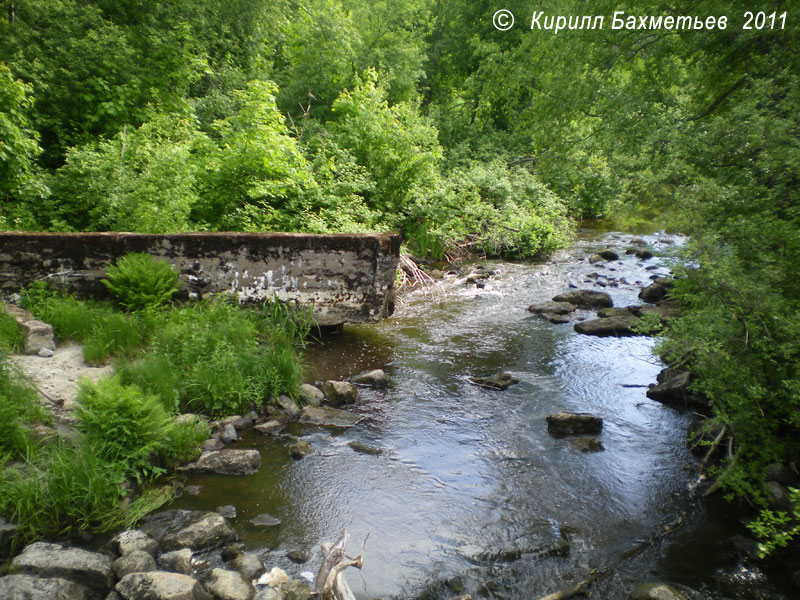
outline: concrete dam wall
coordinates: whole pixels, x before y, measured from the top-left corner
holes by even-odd
[[[320,235],[285,233],[190,233],[168,234],[102,233],[42,233],[0,232],[0,294],[7,297],[36,280],[49,281],[54,287],[68,290],[80,297],[108,298],[109,293],[101,282],[108,266],[127,253],[146,252],[173,265],[179,273],[180,289],[177,298],[204,298],[225,292],[234,293],[242,304],[259,304],[273,298],[301,306],[311,306],[313,316],[321,327],[346,323],[378,321],[392,314],[394,307],[394,283],[401,239],[395,234],[338,234]]]

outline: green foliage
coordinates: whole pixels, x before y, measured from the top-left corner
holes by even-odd
[[[302,332],[308,330],[305,326],[293,329],[287,327],[290,317],[272,313],[252,313],[228,302],[204,302],[173,310],[157,329],[150,345],[135,359],[122,361],[117,367],[124,383],[138,385],[148,393],[157,394],[166,405],[182,411],[198,412],[214,417],[246,413],[250,404],[260,405],[282,392],[295,396],[302,381],[302,370],[296,354]]]
[[[311,182],[309,169],[296,141],[291,136],[282,116],[275,103],[273,83],[265,81],[250,81],[245,91],[236,92],[241,104],[237,113],[214,123],[212,135],[198,148],[203,166],[199,182],[200,196],[191,217],[208,229],[256,231],[291,229],[291,219],[296,218],[300,199]]]
[[[7,351],[18,352],[23,348],[24,342],[24,333],[17,323],[15,318],[8,314],[5,310],[5,305],[0,301],[0,352]]]
[[[787,547],[800,533],[800,490],[793,488],[789,488],[790,499],[792,506],[791,514],[781,511],[775,512],[766,509],[762,510],[758,519],[748,525],[749,529],[764,541],[759,544],[759,555],[762,559],[779,548]]]
[[[93,301],[80,301],[70,295],[62,294],[48,290],[46,282],[36,282],[22,292],[22,304],[38,318],[52,325],[57,336],[61,339],[71,339],[82,343],[85,360],[90,364],[103,364],[109,357],[125,355],[132,352],[147,342],[155,324],[155,317],[146,310],[129,315],[116,312],[110,305]]]
[[[166,261],[156,259],[148,254],[144,253],[130,253],[119,259],[115,264],[107,269],[106,278],[102,282],[114,295],[122,306],[131,311],[160,308],[178,291],[178,272]]]
[[[122,385],[118,376],[94,382],[84,379],[79,384],[77,416],[86,442],[92,445],[100,458],[120,466],[126,475],[134,477],[138,480],[149,479],[165,472],[165,468],[189,461],[195,456],[200,443],[207,437],[207,431],[193,423],[176,423],[158,396],[146,394],[136,385]]]
[[[39,401],[37,394],[9,362],[0,348],[0,458],[5,457],[17,458],[24,457],[28,451],[34,447],[35,443],[30,430],[30,425],[35,422],[48,422],[49,420]]]
[[[192,229],[188,215],[196,200],[196,161],[191,151],[200,135],[192,118],[182,114],[155,114],[138,128],[123,127],[113,138],[70,148],[66,153],[65,163],[49,180],[54,194],[39,218],[51,228],[60,230],[135,231],[148,233],[188,231]]]
[[[450,246],[467,239],[472,247],[489,255],[513,258],[528,258],[547,254],[563,246],[571,239],[572,225],[563,203],[532,174],[523,168],[510,168],[503,160],[495,160],[488,163],[470,161],[463,167],[455,168],[449,175],[438,198],[431,203],[428,211],[433,217],[428,231],[435,233]]]
[[[28,114],[33,103],[31,95],[31,87],[14,77],[10,69],[4,64],[0,63],[0,197],[2,201],[0,208],[0,229],[11,227],[35,227],[30,211],[26,209],[25,201],[32,201],[46,196],[48,190],[42,182],[36,160],[41,151],[38,142],[38,134],[31,126]]]
[[[41,448],[38,453],[30,454],[23,466],[0,466],[0,513],[12,519],[19,527],[18,540],[29,541],[43,537],[68,534],[75,530],[106,531],[130,526],[143,516],[171,498],[168,490],[150,490],[134,500],[124,510],[120,504],[126,493],[120,488],[125,480],[125,472],[121,465],[107,462],[98,456],[95,448],[86,443],[79,442],[77,446],[61,443]]]
[[[437,165],[441,152],[435,127],[421,115],[416,104],[405,102],[392,105],[388,104],[386,88],[375,71],[367,71],[356,83],[354,89],[344,91],[333,104],[335,119],[329,126],[338,146],[351,152],[358,164],[368,171],[376,187],[364,198],[368,207],[381,212],[383,220],[391,227],[402,227],[405,217],[428,197],[437,184],[438,173]]]

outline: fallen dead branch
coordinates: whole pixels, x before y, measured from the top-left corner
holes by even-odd
[[[349,567],[362,568],[364,548],[369,535],[364,539],[359,555],[354,558],[349,557],[344,553],[349,534],[344,529],[334,544],[322,543],[323,561],[317,574],[313,596],[325,600],[355,600],[353,593],[343,576],[343,571]]]

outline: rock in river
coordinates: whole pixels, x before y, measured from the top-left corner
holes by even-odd
[[[572,413],[563,412],[550,415],[547,418],[548,432],[552,434],[561,435],[590,434],[596,434],[602,432],[603,422],[602,418],[582,413]]]
[[[115,589],[124,600],[214,600],[211,596],[199,582],[193,578],[183,574],[157,571],[140,573],[132,573],[126,576],[118,582]]]
[[[388,380],[385,372],[381,369],[373,369],[375,370],[365,371],[352,378],[352,384],[367,386],[375,388],[379,388],[386,387],[388,383]]]
[[[639,586],[630,596],[630,600],[686,600],[686,597],[674,588],[664,583],[647,583]]]
[[[188,548],[199,550],[221,546],[235,541],[239,538],[236,533],[222,516],[214,512],[210,512],[179,510],[170,510],[153,515],[142,525],[142,529],[158,541],[162,550],[167,551]]]
[[[242,574],[236,571],[218,568],[213,568],[209,578],[206,582],[207,589],[217,598],[228,600],[251,600],[255,594],[255,590],[251,582],[247,581]]]
[[[263,513],[258,515],[250,520],[250,524],[257,527],[274,527],[279,525],[283,522],[276,517],[266,513]]]
[[[203,452],[197,460],[178,469],[182,471],[204,473],[213,473],[231,475],[250,475],[256,473],[261,467],[261,457],[258,451],[253,449],[224,449],[210,452]]]
[[[574,326],[575,331],[582,334],[604,337],[614,336],[618,337],[642,335],[634,329],[634,326],[640,322],[639,318],[630,314],[626,316],[619,316],[595,319],[576,323]]]
[[[532,304],[526,309],[531,313],[538,314],[550,313],[560,315],[566,315],[576,310],[576,306],[568,302],[562,302],[547,301],[538,303]]]
[[[692,380],[690,372],[672,368],[666,368],[657,375],[657,384],[651,384],[646,393],[647,397],[670,406],[684,408],[689,408],[705,414],[711,409],[708,399],[698,394],[691,392],[689,388]]]
[[[22,574],[13,574],[0,578],[0,598],[14,600],[89,600],[88,589],[81,585],[63,578],[51,577],[45,578]]]
[[[355,387],[348,382],[329,380],[323,384],[322,390],[329,403],[334,406],[340,406],[355,403],[357,396],[357,391]]]
[[[357,416],[345,411],[328,407],[318,407],[306,406],[303,409],[298,423],[312,425],[347,428],[356,424],[360,420]]]
[[[596,308],[609,307],[613,306],[613,301],[608,293],[591,290],[572,290],[556,296],[551,299],[555,302],[566,302],[574,305],[580,308]]]
[[[520,381],[508,373],[500,372],[494,375],[486,377],[473,377],[469,378],[469,381],[474,384],[479,386],[497,390],[504,390]]]

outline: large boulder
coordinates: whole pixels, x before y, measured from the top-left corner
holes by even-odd
[[[188,548],[167,552],[160,554],[157,561],[159,569],[163,571],[170,571],[190,575],[192,572],[192,550]]]
[[[710,412],[710,404],[707,398],[690,391],[690,386],[692,382],[692,375],[687,371],[670,367],[661,371],[657,377],[657,384],[651,384],[646,393],[647,397],[672,407],[679,408],[688,408],[704,414]]]
[[[12,561],[12,570],[17,573],[33,575],[45,578],[61,578],[71,580],[88,588],[90,598],[103,598],[113,587],[115,579],[111,565],[113,560],[106,555],[77,548],[42,542],[36,542],[26,547],[21,554]]]
[[[546,302],[535,303],[528,306],[527,310],[532,313],[537,314],[547,314],[566,315],[576,310],[576,306],[568,302],[544,301]]]
[[[299,395],[306,405],[315,406],[319,406],[325,398],[323,392],[316,387],[310,384],[305,383],[300,386]]]
[[[664,277],[655,279],[653,283],[639,291],[638,297],[644,301],[649,303],[654,304],[664,299],[674,284],[673,280]]]
[[[0,578],[0,597],[4,600],[89,600],[89,593],[86,587],[69,580],[55,577],[49,578],[44,578],[26,574],[14,574]]]
[[[296,420],[300,413],[300,410],[295,402],[288,395],[281,394],[274,400],[276,407],[280,409],[285,414],[287,419],[291,421]]]
[[[613,301],[608,293],[591,290],[570,290],[570,291],[560,294],[551,299],[555,302],[566,302],[581,308],[596,308],[609,307],[613,306]]]
[[[351,427],[359,422],[359,417],[343,410],[327,407],[322,407],[306,406],[302,410],[299,422],[302,424],[344,428]]]
[[[573,326],[575,331],[582,334],[604,337],[612,336],[617,337],[643,335],[635,330],[635,327],[641,320],[631,314],[623,315],[589,320],[577,323]]]
[[[116,556],[120,556],[133,551],[144,551],[154,556],[158,549],[158,543],[150,536],[140,530],[127,530],[118,534],[110,541],[109,546]]]
[[[362,372],[352,378],[351,382],[357,385],[366,386],[376,388],[382,388],[387,386],[388,382],[386,373],[381,369],[376,369]]]
[[[329,403],[334,406],[341,406],[354,403],[357,397],[357,390],[350,382],[329,380],[323,384],[322,390]]]
[[[263,563],[259,557],[252,553],[241,553],[231,560],[230,566],[244,576],[247,581],[251,581],[261,576],[266,570]]]
[[[252,584],[244,578],[242,574],[237,571],[228,570],[214,567],[205,583],[206,587],[213,595],[217,600],[251,600],[255,594],[255,589]]]
[[[630,596],[630,600],[686,600],[686,597],[673,587],[663,583],[646,583],[639,586]]]
[[[256,449],[224,449],[219,451],[203,452],[197,460],[179,468],[183,471],[202,473],[213,473],[229,475],[250,475],[259,471],[261,464],[261,455]]]
[[[290,455],[293,459],[298,460],[302,459],[314,452],[313,447],[308,441],[304,440],[299,440],[292,444],[289,450]]]
[[[23,332],[24,338],[23,353],[30,355],[52,356],[56,346],[53,329],[49,324],[37,319],[28,311],[17,306],[11,305],[6,305],[5,308],[7,313],[15,319],[19,327]]]
[[[132,573],[126,576],[117,583],[115,590],[125,600],[213,600],[211,594],[195,579],[183,574],[158,571],[152,571],[143,573]]]
[[[596,434],[601,433],[603,426],[603,418],[582,413],[575,413],[561,412],[549,415],[546,419],[549,433],[557,435]]]
[[[141,550],[134,550],[124,554],[112,563],[112,568],[117,578],[120,579],[131,573],[153,571],[157,570],[156,562],[151,554]]]
[[[168,551],[189,548],[196,551],[217,547],[236,541],[238,537],[236,533],[224,518],[216,512],[210,512],[179,510],[172,510],[156,514],[151,517],[142,525],[142,529],[158,541],[162,551]]]

